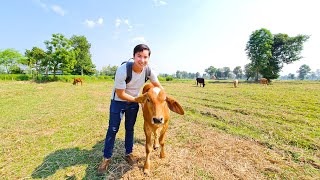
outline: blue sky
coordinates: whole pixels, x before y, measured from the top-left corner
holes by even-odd
[[[313,71],[320,68],[320,62],[318,53],[320,49],[320,31],[319,22],[320,12],[317,0],[271,0],[267,1],[261,0],[185,0],[181,1],[173,0],[119,0],[115,1],[101,0],[2,0],[0,10],[0,23],[1,27],[0,40],[0,49],[13,48],[24,54],[25,50],[35,46],[45,49],[44,40],[50,40],[53,33],[61,33],[69,38],[73,35],[84,35],[91,44],[92,60],[99,71],[103,66],[112,65],[119,65],[123,61],[132,57],[132,51],[135,45],[142,43],[149,45],[151,52],[150,65],[160,73],[174,74],[177,70],[196,73],[197,72],[203,73],[206,68],[213,66],[217,68],[243,66],[249,62],[244,50],[250,35],[253,31],[263,28],[270,30],[272,34],[283,33],[293,36],[300,34],[311,35],[310,39],[305,44],[301,54],[304,58],[299,61],[284,67],[281,74],[295,73],[302,64],[308,64]]]

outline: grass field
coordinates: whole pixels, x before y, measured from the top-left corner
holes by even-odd
[[[225,179],[319,179],[320,175],[320,82],[284,81],[276,81],[268,87],[263,87],[258,84],[240,83],[238,88],[233,88],[231,82],[223,81],[214,81],[208,82],[205,88],[197,87],[194,81],[174,82],[166,82],[162,83],[168,94],[176,98],[185,109],[186,115],[182,116],[171,113],[172,117],[169,128],[166,143],[168,157],[164,160],[159,160],[157,151],[153,153],[150,177],[145,177],[142,171],[144,156],[143,118],[140,112],[135,129],[135,152],[139,155],[140,160],[137,166],[131,167],[123,160],[124,148],[124,134],[123,123],[117,137],[113,159],[109,172],[104,176],[98,176],[95,171],[102,157],[103,142],[108,123],[108,113],[112,86],[113,82],[86,83],[82,86],[74,86],[70,83],[56,82],[40,84],[20,81],[0,81],[0,179],[117,179],[121,178],[128,179]]]

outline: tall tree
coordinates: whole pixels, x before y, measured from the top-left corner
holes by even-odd
[[[183,79],[184,79],[188,78],[188,72],[186,71],[181,71],[182,80]]]
[[[320,78],[320,69],[316,69],[316,71],[315,71],[318,81]]]
[[[247,79],[248,82],[249,78],[254,78],[256,73],[254,68],[252,64],[250,63],[246,64],[244,67],[245,75]]]
[[[107,65],[109,66],[102,67],[101,74],[103,75],[110,76],[114,76],[118,67],[119,66],[115,66]]]
[[[295,80],[295,74],[289,73],[288,76],[288,78],[293,80],[294,78]]]
[[[303,65],[302,64],[297,72],[298,74],[298,78],[302,80],[304,80],[307,75],[311,72],[311,69],[308,65],[304,64]]]
[[[205,71],[208,75],[209,73],[210,78],[213,78],[211,77],[216,76],[217,68],[216,68],[212,66],[208,67],[210,68],[205,69]]]
[[[224,78],[223,77],[223,69],[222,68],[218,68],[217,70],[216,68],[216,73],[215,73],[217,78],[220,79]]]
[[[43,49],[37,47],[33,47],[32,50],[26,50],[25,54],[26,58],[26,62],[25,64],[32,68],[35,68],[37,77],[38,75],[41,71],[42,68],[45,64],[47,55]]]
[[[296,61],[300,60],[302,57],[300,54],[303,48],[303,43],[309,39],[309,36],[301,35],[296,36],[294,37],[290,37],[286,34],[280,34],[275,34],[274,37],[274,41],[272,49],[272,58],[270,58],[269,62],[265,68],[261,71],[261,74],[265,77],[269,79],[275,79],[279,77],[280,76],[280,72],[284,65],[285,64],[289,64]]]
[[[10,72],[10,67],[15,65],[24,58],[17,50],[11,48],[1,51],[0,49],[0,65],[3,65],[5,68],[7,73],[9,74]]]
[[[272,56],[273,37],[270,31],[264,28],[262,28],[262,29],[254,31],[250,36],[249,40],[247,43],[246,47],[246,51],[247,55],[251,61],[252,70],[253,69],[254,69],[256,74],[256,81],[258,80],[258,76],[261,72],[263,68],[267,67],[269,60]]]
[[[243,73],[241,67],[242,66],[236,66],[233,70],[233,72],[236,76],[236,78],[240,78],[241,80]]]
[[[95,72],[94,67],[95,69],[95,65],[92,63],[90,51],[91,45],[87,40],[85,36],[79,36],[73,35],[70,39],[72,47],[74,48],[75,53],[76,57],[76,61],[77,61],[74,67],[73,74],[79,74],[83,75],[84,74],[92,74]]]
[[[317,78],[316,72],[310,72],[308,76],[306,77],[311,80],[316,80]]]
[[[176,72],[176,78],[178,79],[182,79],[182,72],[178,70]]]
[[[198,71],[196,74],[196,78],[200,77],[200,73]]]
[[[229,67],[223,67],[223,75],[227,80],[230,76],[230,73],[231,71]]]
[[[61,70],[67,72],[71,72],[73,69],[76,62],[75,55],[75,53],[71,45],[71,43],[64,35],[57,33],[59,34],[53,34],[52,37],[51,41],[45,41],[45,44],[47,48],[47,56],[48,54],[47,61],[47,66],[53,70],[54,76],[55,77],[57,70]]]
[[[261,75],[269,80],[278,78],[280,76],[280,72],[284,65],[285,64],[289,64],[302,58],[300,54],[303,48],[303,43],[309,39],[309,36],[303,35],[298,35],[294,37],[290,37],[286,34],[278,33],[280,34],[271,35],[270,31],[263,28],[252,33],[246,47],[247,55],[251,61],[252,67],[256,72],[256,81],[260,73]]]

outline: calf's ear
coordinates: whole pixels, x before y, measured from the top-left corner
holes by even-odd
[[[154,85],[150,83],[149,83],[145,85],[142,92],[143,94],[147,92],[150,88],[154,87]]]
[[[184,111],[180,104],[174,99],[175,98],[169,97],[167,95],[166,100],[166,101],[170,110],[177,113],[181,115],[184,115]]]
[[[141,95],[140,96],[135,98],[135,102],[140,103],[144,103],[146,101],[147,97],[147,93]]]

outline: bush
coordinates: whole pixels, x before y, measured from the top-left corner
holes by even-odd
[[[161,81],[165,81],[165,77],[159,76],[158,75],[158,80]]]
[[[31,75],[21,74],[0,74],[0,80],[8,80],[23,81],[27,81],[32,79]]]
[[[18,75],[16,78],[16,80],[21,81],[27,81],[31,79],[32,79],[32,77],[28,75],[22,74],[24,75]]]
[[[173,77],[171,76],[167,76],[166,79],[166,81],[172,81],[173,79]]]

